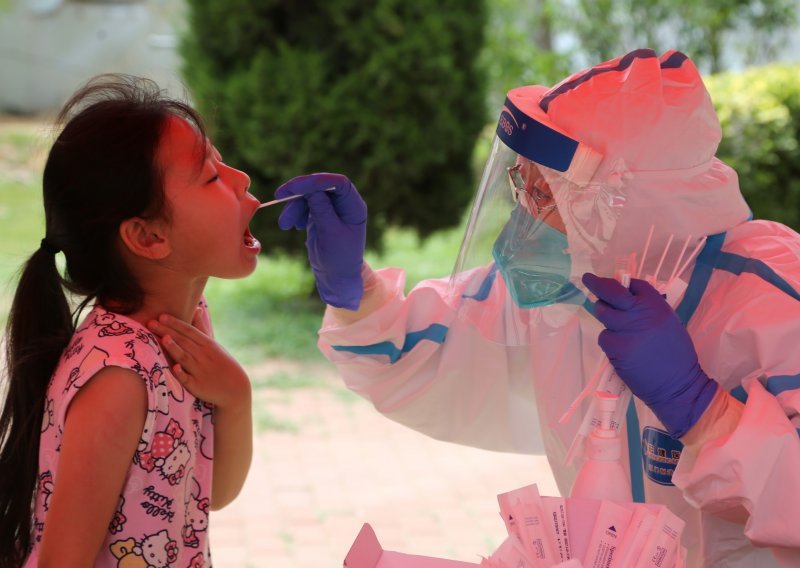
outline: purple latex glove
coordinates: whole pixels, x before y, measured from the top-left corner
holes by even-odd
[[[328,305],[354,310],[358,309],[363,292],[361,271],[365,246],[367,218],[367,206],[350,180],[343,175],[330,173],[317,173],[293,178],[279,187],[275,193],[276,199],[299,194],[306,196],[287,203],[279,216],[278,223],[282,230],[307,228],[306,244],[310,264],[315,277],[319,295]],[[329,192],[323,191],[332,187],[336,189]]]
[[[628,290],[615,280],[585,273],[582,281],[598,298],[595,308],[595,316],[607,329],[600,333],[598,342],[618,374],[634,394],[648,406],[665,426],[673,438],[680,438],[696,423],[710,403],[718,387],[718,383],[707,376],[701,368],[690,336],[673,310],[655,288],[644,280],[632,279]]]

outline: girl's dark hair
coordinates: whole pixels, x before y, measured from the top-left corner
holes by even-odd
[[[94,78],[75,93],[60,112],[55,124],[62,129],[50,150],[43,176],[43,196],[46,230],[45,241],[24,265],[9,315],[6,334],[7,394],[0,418],[0,568],[20,565],[30,550],[33,504],[37,480],[40,433],[48,384],[75,327],[81,311],[92,299],[121,313],[132,313],[142,306],[143,292],[122,259],[118,232],[121,222],[132,217],[168,217],[161,171],[155,159],[160,137],[168,118],[176,115],[194,125],[205,140],[201,117],[186,103],[166,97],[153,81],[124,75],[104,75]],[[84,299],[73,314],[63,288]],[[63,251],[66,261],[63,276],[58,272],[55,250]]]

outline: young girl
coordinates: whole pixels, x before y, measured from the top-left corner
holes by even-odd
[[[254,271],[260,246],[247,227],[259,202],[249,193],[249,176],[224,164],[219,153],[207,139],[199,116],[186,104],[164,97],[152,81],[122,76],[104,76],[91,81],[71,98],[58,118],[63,127],[50,152],[43,177],[46,230],[41,245],[24,266],[9,318],[7,334],[8,391],[0,422],[0,566],[79,566],[190,567],[209,566],[208,513],[229,504],[241,489],[250,465],[252,448],[251,387],[245,372],[212,338],[202,293],[208,277],[241,278]],[[84,298],[75,315],[91,302],[95,305],[77,329],[62,287]],[[63,251],[66,269],[60,275],[55,256]]]

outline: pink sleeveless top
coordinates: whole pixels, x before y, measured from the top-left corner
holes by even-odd
[[[110,522],[105,540],[94,567],[154,568],[211,566],[208,542],[208,520],[212,475],[213,443],[212,406],[197,399],[182,387],[170,372],[168,363],[154,335],[136,321],[95,306],[77,330],[63,354],[49,386],[42,429],[39,458],[39,473],[34,514],[33,549],[24,566],[35,566],[51,495],[58,490],[58,469],[60,445],[67,410],[76,393],[104,366],[116,366],[132,370],[139,374],[147,389],[148,413],[138,448],[134,455],[116,511]]]

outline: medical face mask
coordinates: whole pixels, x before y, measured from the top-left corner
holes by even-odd
[[[570,284],[570,259],[566,250],[568,245],[566,235],[555,229],[543,221],[532,217],[526,208],[518,204],[512,212],[509,220],[494,243],[492,253],[497,266],[516,305],[521,308],[531,308],[549,305],[558,301]]]

